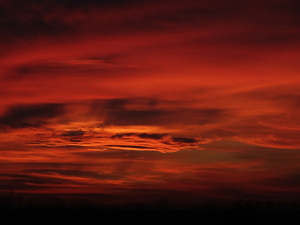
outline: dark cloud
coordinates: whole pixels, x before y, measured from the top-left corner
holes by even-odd
[[[81,76],[81,73],[88,73],[91,78],[98,77],[102,74],[105,76],[110,75],[118,77],[118,72],[122,71],[123,72],[143,69],[133,65],[128,65],[116,64],[110,61],[103,59],[95,59],[77,58],[64,60],[65,59],[33,62],[25,64],[18,66],[10,71],[4,75],[2,79],[5,81],[13,81],[25,79],[41,80],[45,78],[40,76],[43,74],[51,74],[51,77],[55,78],[68,77],[71,73],[73,77],[77,75]]]
[[[179,143],[188,144],[193,144],[198,142],[198,140],[193,138],[185,138],[179,137],[181,138],[177,137],[174,137],[176,138],[172,138],[172,141]]]
[[[152,134],[144,133],[120,133],[122,134],[117,134],[112,136],[111,138],[124,138],[133,136],[136,137],[143,139],[150,139],[157,140],[161,140],[166,137],[168,136],[168,134],[150,133]],[[172,142],[188,144],[192,144],[198,142],[198,140],[193,138],[174,137],[173,137],[171,140]]]
[[[154,32],[181,31],[185,29],[202,29],[206,27],[219,26],[224,23],[228,25],[236,23],[243,23],[247,25],[255,24],[262,28],[269,28],[275,32],[270,32],[266,29],[261,36],[259,31],[252,33],[254,34],[245,33],[241,36],[236,36],[235,41],[244,40],[252,42],[263,43],[285,42],[296,39],[295,33],[276,31],[276,26],[280,26],[280,28],[293,27],[300,24],[300,17],[298,12],[299,4],[295,1],[278,1],[272,2],[267,0],[261,1],[241,2],[233,0],[229,1],[216,1],[209,3],[195,1],[191,1],[183,3],[179,1],[161,1],[142,2],[134,0],[128,1],[98,1],[94,0],[84,1],[67,0],[61,1],[15,1],[9,3],[0,5],[0,9],[1,39],[10,42],[20,38],[29,40],[37,38],[41,36],[62,37],[65,35],[82,36],[90,33],[109,34],[127,34],[137,32]],[[83,35],[81,31],[86,31],[90,30]]]
[[[127,99],[110,99],[112,100],[107,100],[105,103],[105,109],[116,111],[114,110],[122,110],[126,108],[124,107],[128,104],[129,100]]]
[[[15,41],[17,39],[35,39],[38,37],[47,35],[50,36],[54,36],[75,30],[76,25],[71,23],[71,24],[57,18],[51,18],[51,14],[57,14],[55,7],[50,7],[46,9],[47,5],[37,4],[37,2],[30,2],[16,1],[11,3],[8,7],[1,7],[0,10],[2,16],[1,25],[0,29],[2,34],[0,39],[4,40],[7,42]]]
[[[144,133],[142,133],[137,136],[140,138],[149,139],[160,140],[164,138],[167,134],[160,134],[154,133],[150,134]]]
[[[35,63],[31,64],[23,65],[17,68],[16,69],[15,73],[17,74],[14,76],[20,76],[15,78],[21,78],[19,77],[27,75],[33,76],[34,74],[47,73],[55,73],[60,72],[71,71],[79,69],[78,67],[57,62],[47,62],[45,63]]]
[[[111,9],[122,8],[126,6],[126,8],[136,1],[94,1],[96,0],[82,1],[69,0],[61,1],[23,1],[15,0],[8,3],[2,3],[0,6],[0,27],[1,35],[0,40],[4,41],[4,43],[11,43],[19,40],[17,39],[34,40],[40,37],[48,36],[55,37],[62,37],[67,34],[75,34],[79,35],[77,31],[83,28],[86,21],[91,19],[94,25],[97,24],[103,32],[109,28],[108,24],[112,25],[111,22],[105,23],[101,23],[101,20],[98,21],[89,17],[90,11],[101,11]]]
[[[11,108],[6,111],[6,113],[0,117],[0,124],[5,125],[6,125],[12,128],[33,127],[39,127],[45,123],[47,119],[50,119],[58,116],[62,114],[63,113],[64,105],[62,104],[48,103],[46,104],[23,105],[18,105]]]
[[[152,148],[144,146],[130,145],[104,145],[108,147],[118,148],[122,149],[123,148],[140,149],[152,149]]]
[[[135,136],[139,138],[145,139],[149,139],[160,140],[164,138],[164,137],[168,135],[167,134],[163,134],[151,133],[152,134],[144,133],[123,133],[119,134],[116,134],[111,137],[112,138],[122,138],[130,136]]]
[[[120,133],[122,134],[117,134],[112,136],[111,138],[125,139],[123,140],[125,140],[130,137],[134,137],[142,139],[151,139],[157,141],[159,141],[164,144],[169,145],[173,145],[177,146],[178,145],[183,146],[181,145],[186,146],[186,145],[191,146],[198,143],[200,141],[199,140],[195,138],[177,137],[171,137],[167,134],[162,134],[150,133],[152,134],[144,133]],[[149,147],[139,146],[127,146],[126,147],[139,148],[147,148]],[[121,147],[125,147],[125,146],[119,146]]]
[[[128,110],[120,110],[108,111],[104,124],[105,125],[164,125],[173,124],[171,125],[184,124],[192,124],[199,125],[203,124],[214,123],[223,119],[226,118],[227,113],[221,109],[198,109],[192,110],[190,109],[182,110]]]
[[[76,142],[74,143],[78,142],[77,143],[79,142],[83,142],[83,140],[71,138],[71,139],[68,140],[71,142]]]
[[[110,137],[113,138],[121,138],[129,136],[136,136],[136,133],[124,133],[120,134],[116,134]]]
[[[110,22],[107,23],[107,24],[89,17],[92,11],[101,11],[114,8],[118,8],[122,6],[128,6],[130,2],[116,1],[73,1],[69,0],[61,1],[23,1],[15,0],[8,3],[2,3],[0,6],[0,29],[1,35],[0,39],[4,44],[11,43],[16,43],[20,40],[26,40],[30,42],[45,37],[50,37],[54,40],[58,40],[58,38],[67,38],[67,36],[72,35],[81,36],[78,31],[84,29],[86,22],[92,24],[97,24],[102,31],[108,30]]]
[[[90,109],[90,113],[93,114],[97,114],[105,112],[109,112],[116,113],[126,111],[130,108],[132,107],[146,109],[155,109],[156,106],[160,104],[167,104],[162,101],[156,99],[148,98],[117,98],[113,99],[108,99],[106,100],[102,99],[94,100],[91,104]]]
[[[63,133],[62,136],[75,137],[80,137],[84,135],[85,133],[84,131],[80,130],[71,130],[73,131],[68,131]]]

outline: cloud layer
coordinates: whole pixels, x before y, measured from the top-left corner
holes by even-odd
[[[131,197],[140,192],[140,199],[147,198],[145,193],[182,193],[186,195],[229,199],[238,198],[289,199],[299,195],[299,171],[300,127],[299,106],[300,100],[299,79],[300,65],[299,42],[300,30],[299,3],[293,0],[235,1],[123,1],[19,1],[0,2],[0,150],[1,174],[0,191],[5,192],[12,188],[18,192],[45,193],[85,192],[121,196],[120,191]]]

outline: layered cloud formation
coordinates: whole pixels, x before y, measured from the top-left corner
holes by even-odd
[[[134,192],[144,196],[148,193],[180,192],[186,195],[222,198],[262,198],[266,199],[289,198],[299,195],[299,179],[300,120],[299,111],[300,99],[299,16],[300,4],[296,1],[202,1],[83,1],[1,1],[0,6],[0,134],[1,192],[13,189],[20,192],[65,193],[71,189],[76,193],[101,193],[119,195],[120,189],[130,197]]]

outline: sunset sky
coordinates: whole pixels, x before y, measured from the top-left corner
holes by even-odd
[[[118,0],[71,0],[39,1],[7,0],[0,3],[0,193],[8,193],[12,190],[17,193],[99,194],[118,197],[119,202],[135,201],[146,202],[164,196],[169,202],[190,199],[211,198],[229,200],[239,199],[276,200],[300,200],[300,2],[295,0],[215,0],[211,1],[193,0],[122,1]]]

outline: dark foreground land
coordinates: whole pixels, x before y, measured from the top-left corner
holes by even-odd
[[[163,224],[167,225],[172,224],[221,224],[229,222],[231,224],[300,224],[300,206],[298,202],[272,201],[252,201],[238,200],[227,202],[210,201],[199,204],[189,205],[175,205],[169,204],[166,200],[161,199],[154,203],[137,203],[115,204],[101,204],[83,199],[65,199],[53,197],[47,198],[17,198],[9,196],[2,196],[0,199],[0,224],[84,224]]]
[[[299,224],[299,212],[298,214],[290,212],[256,212],[216,211],[188,210],[138,210],[132,210],[126,209],[122,210],[118,209],[100,210],[81,210],[77,209],[69,210],[63,209],[65,210],[40,210],[21,210],[5,211],[1,212],[1,224],[129,224],[160,224],[169,225],[194,224],[259,224]]]

